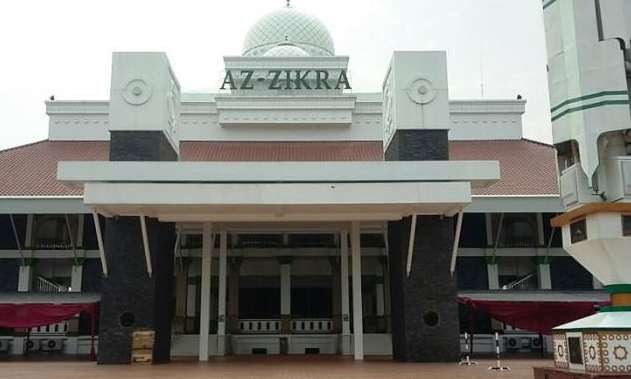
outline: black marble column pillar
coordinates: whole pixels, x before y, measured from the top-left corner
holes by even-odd
[[[171,324],[174,308],[173,288],[174,284],[173,275],[175,228],[174,223],[165,223],[153,218],[146,218],[147,231],[153,272],[151,276],[148,275],[139,216],[108,218],[105,225],[104,246],[109,271],[108,276],[103,278],[101,288],[101,296],[98,364],[122,364],[131,362],[132,332],[139,329],[150,329],[155,331],[155,340],[153,350],[153,363],[159,363],[170,361],[171,335]],[[110,161],[175,161],[179,157],[161,132],[144,131],[140,132],[111,132]]]
[[[453,218],[438,216],[418,216],[417,221],[411,272],[408,277],[406,271],[412,216],[399,221],[388,223],[388,228],[393,354],[394,360],[412,362],[428,362],[457,361],[459,354],[459,328],[456,280],[451,277],[449,268],[454,236]],[[386,160],[449,160],[447,130],[398,130],[385,153]]]

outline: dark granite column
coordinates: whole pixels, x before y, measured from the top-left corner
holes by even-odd
[[[151,277],[147,274],[147,270],[139,217],[116,217],[107,219],[104,237],[105,254],[108,263],[109,275],[102,280],[98,364],[122,364],[131,362],[132,338],[132,331],[147,328],[155,331],[155,339],[153,351],[153,363],[169,362],[170,358],[171,336],[171,325],[174,304],[173,293],[173,274],[175,227],[173,223],[164,223],[152,218],[146,218],[146,223],[153,273]],[[177,154],[161,132],[144,131],[142,132],[111,132],[110,161],[177,161]]]
[[[392,325],[393,356],[395,360],[410,362],[430,362],[457,361],[460,354],[459,337],[459,328],[456,281],[451,277],[449,268],[454,236],[453,219],[439,216],[419,216],[417,222],[411,273],[409,278],[406,273],[406,266],[412,217],[407,217],[400,221],[388,223]],[[398,130],[394,136],[385,154],[386,160],[449,160],[447,130]]]

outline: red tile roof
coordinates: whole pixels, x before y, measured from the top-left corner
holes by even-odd
[[[450,160],[496,160],[500,162],[501,180],[487,188],[476,190],[476,195],[543,195],[558,194],[556,156],[555,150],[552,146],[528,140],[515,140],[501,141],[450,141]]]
[[[82,195],[82,189],[77,186],[70,186],[56,180],[57,164],[60,161],[80,160],[84,161],[103,160],[109,160],[109,142],[78,142],[42,141],[6,150],[0,152],[0,196],[61,196]]]
[[[107,160],[109,153],[109,142],[80,142],[41,141],[36,143],[0,151],[0,196],[59,196],[82,195],[79,188],[66,185],[56,180],[56,169],[58,161],[84,161]],[[525,140],[515,141],[466,141],[450,142],[450,158],[456,160],[500,160],[502,179],[491,187],[475,192],[482,195],[540,195],[557,193],[556,168],[554,149],[550,146]],[[328,142],[182,142],[181,147],[181,160],[186,161],[383,161],[382,142],[354,142],[334,141]]]
[[[182,142],[181,147],[182,160],[187,161],[379,161],[383,160],[383,148],[381,142],[352,142],[327,141],[323,142]]]

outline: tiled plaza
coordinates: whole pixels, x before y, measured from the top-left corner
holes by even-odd
[[[360,378],[364,379],[377,378],[458,379],[476,379],[506,377],[513,379],[529,379],[533,377],[532,366],[551,366],[551,360],[508,360],[502,363],[511,367],[512,371],[508,373],[489,372],[487,367],[495,363],[490,360],[480,360],[478,366],[464,367],[453,364],[430,364],[398,363],[387,360],[370,360],[359,363],[337,357],[250,357],[240,358],[235,357],[219,360],[213,360],[205,364],[189,361],[179,361],[164,365],[99,366],[91,362],[26,362],[22,361],[0,362],[0,379],[27,379],[35,378],[58,379],[88,378],[93,379],[123,379],[127,378],[142,379],[176,378],[180,379],[249,378],[289,378],[293,379],[338,378]]]

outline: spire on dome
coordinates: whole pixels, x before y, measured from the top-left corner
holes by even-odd
[[[286,0],[286,7],[289,8],[291,7],[291,0]]]

